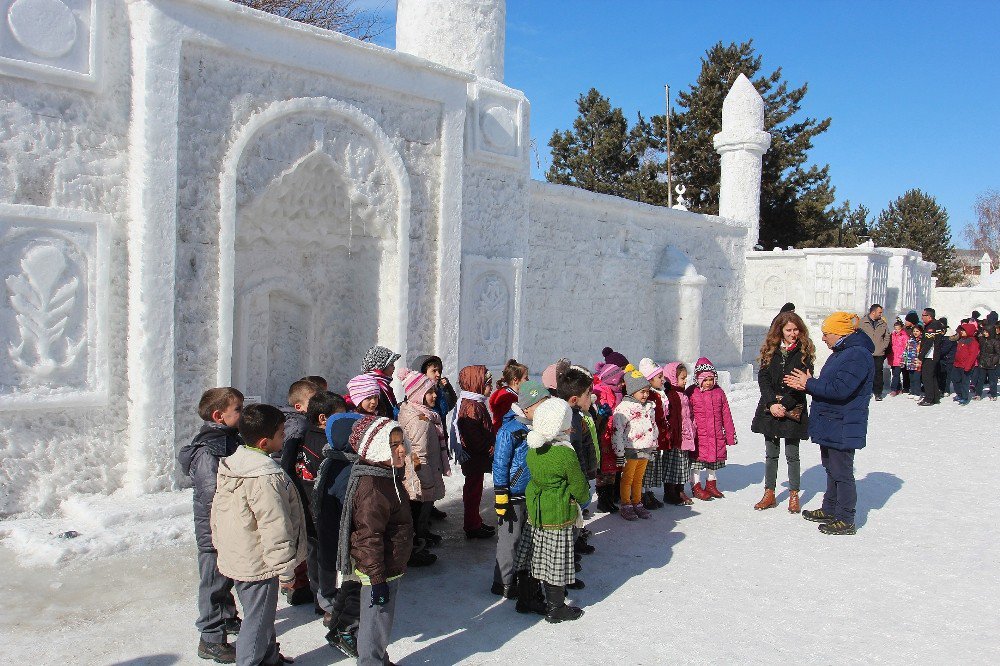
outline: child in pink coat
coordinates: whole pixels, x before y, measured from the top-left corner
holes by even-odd
[[[727,446],[735,445],[737,441],[733,419],[725,392],[717,383],[717,373],[713,364],[707,358],[701,357],[695,365],[695,384],[686,390],[696,428],[696,451],[693,457],[691,481],[694,497],[703,500],[725,497],[717,488],[716,471],[725,466]],[[701,470],[708,471],[708,478],[704,488],[699,484],[698,475]]]
[[[896,396],[900,394],[902,390],[902,372],[906,370],[903,357],[906,346],[909,339],[909,335],[905,329],[903,322],[898,319],[894,323],[894,330],[891,336],[891,342],[889,363],[891,371],[891,377],[890,396]]]

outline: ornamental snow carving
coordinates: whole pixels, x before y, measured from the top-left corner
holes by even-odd
[[[0,0],[0,67],[0,74],[35,80],[46,83],[91,89],[97,88],[101,41],[105,32],[106,13],[109,3],[101,3],[96,0]]]
[[[507,351],[509,306],[510,294],[506,283],[497,275],[492,273],[483,276],[475,288],[475,315],[474,330],[476,347],[491,364],[502,364]]]
[[[52,245],[36,245],[27,250],[20,263],[23,274],[6,277],[6,282],[20,337],[19,344],[9,346],[9,353],[15,366],[22,371],[46,378],[61,370],[68,368],[75,362],[86,341],[84,336],[74,341],[65,337],[66,327],[77,306],[79,281],[74,277],[66,275],[67,261],[62,252]]]

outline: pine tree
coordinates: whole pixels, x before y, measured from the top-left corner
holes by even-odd
[[[631,129],[621,108],[612,106],[610,100],[592,88],[588,93],[579,97],[577,103],[579,115],[574,121],[573,130],[555,131],[549,141],[552,154],[552,162],[545,176],[549,182],[575,186],[588,190],[652,203],[661,196],[658,191],[662,189],[665,198],[665,186],[657,181],[656,161],[649,157],[655,147],[650,123],[639,114],[635,125]]]
[[[872,231],[872,238],[877,246],[909,248],[920,251],[924,259],[937,265],[935,272],[938,286],[955,286],[962,277],[956,261],[946,210],[939,205],[934,198],[918,189],[911,189],[892,202],[879,215]]]
[[[862,205],[852,209],[850,201],[848,200],[835,210],[835,217],[839,222],[838,236],[835,245],[839,247],[856,247],[871,238],[872,233],[869,218],[870,212],[868,208]]]
[[[828,129],[831,119],[797,118],[807,91],[807,84],[793,89],[782,78],[782,68],[758,77],[763,59],[753,51],[752,40],[739,44],[718,42],[707,51],[696,83],[676,98],[677,110],[671,113],[672,170],[675,182],[684,183],[695,212],[718,214],[720,159],[712,143],[714,135],[720,131],[723,100],[740,72],[749,77],[765,100],[765,129],[772,134],[771,147],[763,157],[760,240],[766,246],[824,246],[836,244],[839,226],[833,210],[834,189],[829,180],[828,166],[807,165],[809,151],[813,146],[813,139]],[[651,120],[658,140],[663,144],[665,135],[663,118],[655,116]]]

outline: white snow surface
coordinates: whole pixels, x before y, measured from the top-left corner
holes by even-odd
[[[749,429],[757,393],[748,385],[731,392],[740,441],[718,478],[726,499],[655,511],[651,520],[627,523],[618,517],[599,514],[589,522],[597,552],[583,560],[586,588],[570,596],[587,613],[578,622],[550,625],[537,616],[521,615],[489,593],[494,557],[493,541],[465,541],[461,529],[461,475],[448,479],[449,495],[440,505],[450,516],[435,528],[445,536],[436,565],[407,573],[400,593],[390,657],[399,664],[502,663],[599,664],[811,662],[816,663],[983,663],[1000,652],[998,527],[994,517],[1000,502],[993,486],[1000,457],[993,427],[1000,405],[984,401],[960,408],[949,399],[931,410],[901,396],[872,404],[868,447],[856,455],[859,533],[853,537],[827,537],[814,525],[782,508],[757,513],[751,508],[762,492],[763,440]],[[6,548],[0,550],[4,604],[0,609],[4,663],[141,664],[204,664],[195,654],[197,571],[188,493],[173,493],[126,503],[121,497],[70,501],[56,520],[0,522]],[[279,601],[277,629],[283,652],[301,666],[350,662],[324,643],[325,630],[310,606],[287,607]],[[817,445],[802,442],[802,497],[807,508],[818,507],[825,483]],[[72,529],[81,532],[76,539],[59,539],[48,534]],[[483,514],[489,515],[493,495],[486,489]],[[779,487],[784,485],[785,466],[779,466]]]

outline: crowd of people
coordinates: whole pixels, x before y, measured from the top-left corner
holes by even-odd
[[[461,468],[465,537],[497,542],[491,593],[513,601],[516,612],[542,615],[550,623],[577,620],[584,611],[566,603],[567,591],[585,587],[578,576],[584,556],[594,552],[584,521],[592,512],[615,513],[627,522],[647,521],[658,508],[723,498],[717,475],[738,438],[728,401],[713,363],[701,357],[691,370],[679,361],[660,365],[645,357],[635,364],[608,346],[592,370],[563,358],[544,369],[540,382],[531,379],[528,367],[511,359],[497,378],[482,364],[459,369],[457,391],[447,379],[441,357],[424,354],[399,367],[400,355],[376,345],[362,359],[362,373],[348,381],[343,394],[330,391],[322,376],[305,377],[290,385],[287,405],[246,404],[239,390],[225,386],[205,391],[197,409],[205,424],[177,458],[194,485],[194,514],[200,578],[198,600],[199,657],[225,663],[274,665],[291,661],[280,654],[274,627],[278,593],[292,605],[315,604],[330,645],[364,665],[386,664],[399,584],[408,568],[434,565],[441,540],[432,525],[447,516],[433,504],[446,496],[445,477]],[[816,523],[824,534],[854,534],[854,453],[865,445],[869,399],[882,397],[881,360],[893,368],[892,396],[906,390],[934,405],[942,371],[961,399],[988,384],[992,400],[996,392],[997,315],[964,321],[953,341],[928,308],[922,326],[909,315],[890,332],[877,304],[864,318],[836,312],[823,322],[823,340],[832,351],[820,376],[812,377],[816,354],[805,324],[792,307],[776,316],[760,349],[760,401],[750,429],[765,438],[764,495],[754,509],[774,508],[779,456],[783,439],[790,491],[788,510]],[[799,441],[808,437],[819,444],[828,482],[821,509],[802,511],[799,499]],[[479,512],[487,473],[493,476],[495,526]],[[393,392],[393,377],[403,386],[402,400]],[[234,589],[244,612],[238,617]],[[896,372],[913,361],[913,372]]]

